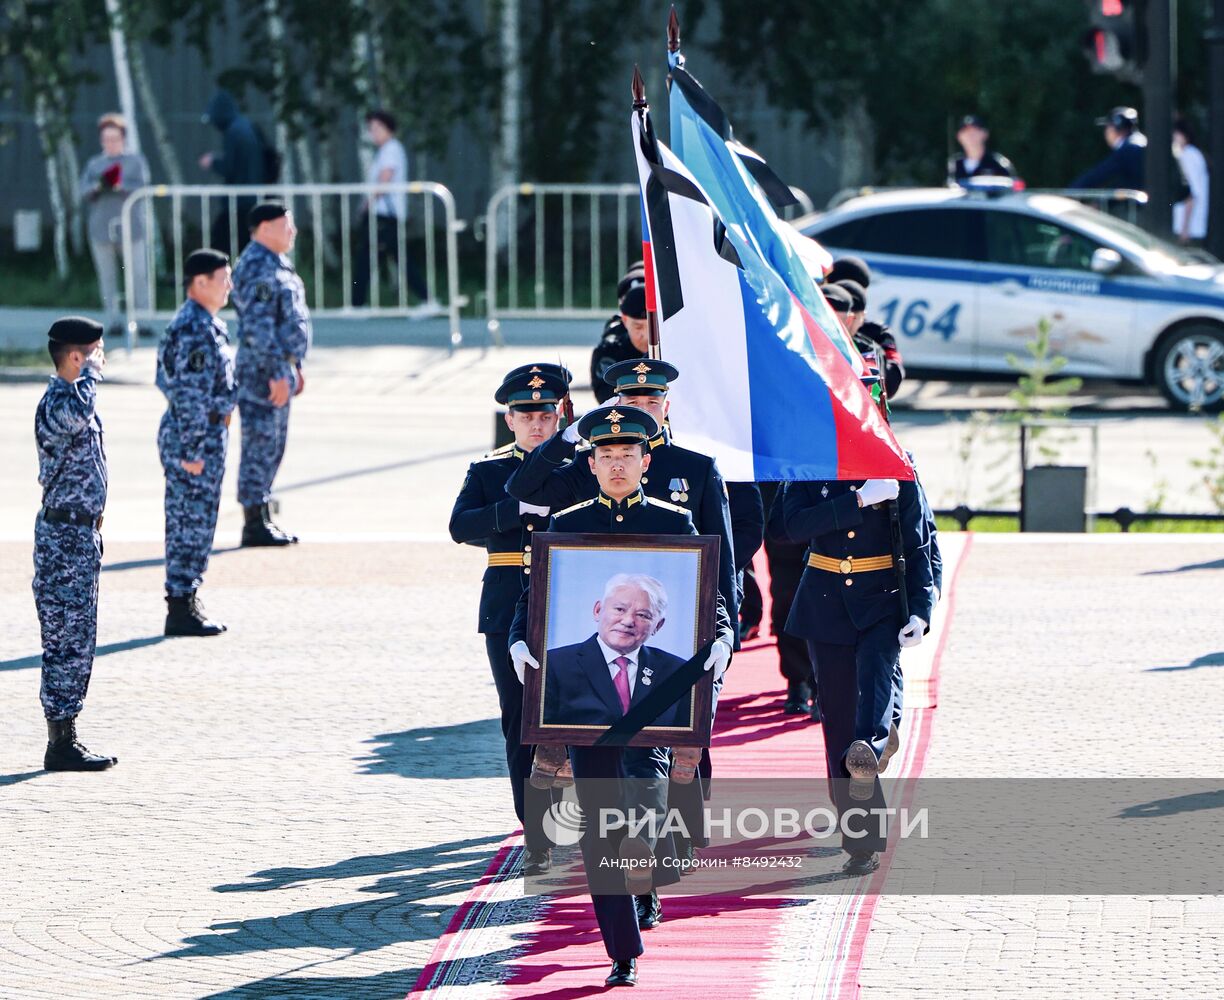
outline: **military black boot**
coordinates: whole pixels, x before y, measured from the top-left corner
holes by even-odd
[[[260,505],[244,506],[245,521],[241,541],[242,547],[277,547],[290,545],[297,541],[296,537],[287,535],[269,521],[268,514],[268,505]]]
[[[227,628],[224,624],[209,620],[194,590],[189,596],[175,596],[167,595],[166,600],[168,608],[164,633],[167,637],[180,636],[202,637],[218,635],[225,632]]]
[[[288,539],[288,544],[295,544],[299,542],[298,536],[283,530],[272,521],[270,505],[265,503],[262,507],[263,517],[263,521],[268,528],[274,535]]]
[[[117,763],[117,758],[96,755],[87,750],[77,739],[75,724],[75,717],[61,720],[48,720],[48,743],[44,758],[44,768],[49,771],[96,771],[108,769]]]

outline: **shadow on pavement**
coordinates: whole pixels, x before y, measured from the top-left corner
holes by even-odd
[[[1166,666],[1147,668],[1142,672],[1182,672],[1207,667],[1215,667],[1224,666],[1224,651],[1199,656],[1188,664],[1175,666]]]
[[[0,775],[0,787],[4,787],[25,781],[46,773],[51,773],[44,770],[39,770],[28,772],[4,775]]]
[[[156,635],[107,644],[96,647],[95,658],[161,643],[167,638],[163,635]],[[7,661],[0,661],[0,672],[41,667],[42,654],[35,655]]]
[[[240,916],[213,924],[207,932],[187,937],[180,947],[142,961],[207,957],[230,958],[237,955],[299,948],[339,950],[347,958],[406,942],[435,940],[444,932],[453,905],[428,901],[437,896],[466,895],[487,871],[491,846],[503,838],[491,836],[449,842],[385,855],[359,857],[316,868],[286,868],[257,873],[250,885],[217,885],[219,892],[254,891],[284,888],[315,880],[383,876],[355,890],[376,898],[290,912],[279,916],[244,919]],[[402,997],[412,988],[420,971],[415,969],[348,978],[303,978],[299,967],[290,976],[262,979],[211,996],[238,997],[300,996],[345,997]],[[359,965],[368,971],[368,961]]]
[[[275,976],[216,993],[207,994],[203,1000],[264,1000],[268,998],[310,998],[314,1000],[348,1000],[358,997],[374,1000],[402,1000],[419,976],[421,970],[412,968],[367,976],[332,978],[297,976]]]
[[[216,892],[259,892],[299,886],[312,881],[385,875],[419,869],[427,858],[442,859],[471,848],[500,843],[504,836],[496,835],[445,843],[422,849],[410,849],[386,854],[359,856],[329,865],[311,868],[290,867],[271,869],[255,873],[250,878],[256,881],[216,886]],[[481,852],[477,857],[487,866],[488,857]]]
[[[1200,792],[1138,804],[1125,808],[1118,814],[1117,818],[1156,818],[1203,810],[1224,808],[1224,788],[1211,792]]]
[[[133,560],[104,564],[100,567],[102,573],[155,567],[164,565],[164,558],[147,558],[149,559]],[[224,548],[213,548],[210,553],[210,558],[216,556],[241,550],[242,546],[231,546]]]
[[[504,742],[499,719],[491,718],[447,726],[423,727],[402,732],[377,735],[366,742],[385,744],[374,748],[369,756],[356,758],[363,766],[365,774],[393,774],[414,778],[482,778],[501,777],[507,774],[504,756]]]
[[[278,494],[316,486],[415,466],[453,458],[477,455],[477,451],[469,448],[442,452],[436,452],[396,462],[383,464],[277,486],[276,490]]]
[[[1140,575],[1145,576],[1166,575],[1203,570],[1207,570],[1224,569],[1224,559],[1219,559],[1208,562],[1193,564],[1188,564],[1172,569],[1146,571]]]

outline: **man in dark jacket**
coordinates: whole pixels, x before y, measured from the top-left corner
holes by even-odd
[[[219,174],[224,184],[231,186],[263,184],[270,180],[265,171],[264,145],[258,131],[248,117],[241,112],[234,98],[228,91],[218,90],[207,106],[203,119],[223,134],[222,152],[206,152],[198,159],[201,169]],[[250,237],[242,223],[256,201],[252,195],[237,196],[235,215],[239,223],[235,231],[231,232],[228,198],[214,218],[210,239],[206,237],[203,243],[229,251],[234,257],[244,248]]]
[[[1144,163],[1147,139],[1138,129],[1139,117],[1135,108],[1118,107],[1111,110],[1108,115],[1096,120],[1096,125],[1103,128],[1103,136],[1111,151],[1107,157],[1072,181],[1070,188],[1099,188],[1112,186],[1132,190],[1144,190]]]

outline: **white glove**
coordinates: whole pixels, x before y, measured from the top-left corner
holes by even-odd
[[[714,670],[714,681],[720,681],[727,669],[732,653],[731,647],[722,640],[715,640],[710,654],[704,665],[704,671]]]
[[[914,614],[900,631],[898,635],[899,643],[902,648],[908,648],[915,647],[921,644],[928,623]]]
[[[82,365],[81,374],[97,379],[103,379],[103,369],[105,365],[105,357],[102,348],[95,348],[85,359]]]
[[[867,480],[858,491],[860,506],[864,507],[897,498],[899,494],[899,482],[895,479]]]
[[[520,683],[524,683],[526,666],[530,665],[533,669],[539,669],[540,664],[531,654],[525,641],[519,640],[511,646],[509,651],[512,661],[513,668]]]
[[[567,425],[562,433],[562,438],[566,443],[576,444],[581,440],[581,436],[578,430],[578,423],[574,422]]]
[[[550,508],[546,506],[539,506],[519,501],[519,508],[520,516],[527,514],[535,514],[541,516],[547,516],[550,512]]]

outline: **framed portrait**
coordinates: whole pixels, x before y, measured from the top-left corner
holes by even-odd
[[[540,533],[533,540],[527,643],[542,666],[525,674],[523,742],[591,746],[629,714],[650,718],[639,731],[615,742],[633,746],[708,746],[711,732],[712,674],[704,671],[690,688],[679,676],[694,677],[693,660],[715,636],[719,542],[716,536],[627,535]],[[673,700],[670,694],[680,688],[684,690]]]

